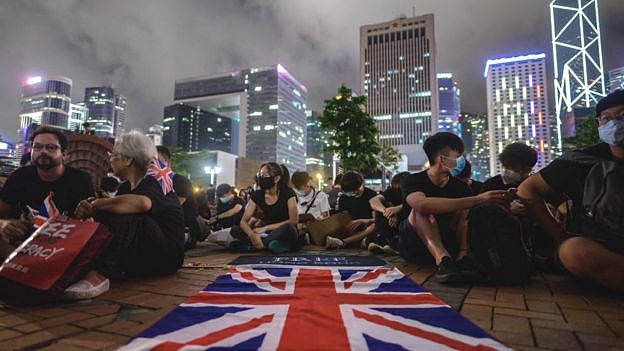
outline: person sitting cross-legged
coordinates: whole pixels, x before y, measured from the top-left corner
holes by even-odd
[[[75,216],[81,219],[94,218],[105,225],[114,237],[94,263],[91,271],[81,280],[66,289],[64,297],[68,299],[82,299],[95,297],[109,289],[109,278],[136,277],[150,277],[174,273],[181,267],[184,259],[184,216],[176,194],[167,183],[162,183],[147,172],[150,166],[159,167],[156,148],[150,138],[137,130],[121,135],[116,141],[110,158],[111,166],[115,175],[123,181],[115,197],[109,198],[91,198],[81,201],[76,208]]]
[[[518,188],[518,195],[527,208],[530,215],[534,217],[556,243],[556,255],[561,268],[581,280],[593,281],[618,292],[624,292],[624,275],[622,271],[624,264],[624,181],[621,177],[624,173],[624,90],[617,90],[599,101],[596,107],[597,122],[600,143],[567,153],[524,181]],[[546,208],[545,201],[553,203],[562,202],[562,195],[568,197],[573,203],[570,220],[565,228],[554,220]]]
[[[454,134],[447,132],[440,132],[426,139],[423,147],[431,166],[424,171],[406,176],[400,184],[406,204],[411,210],[408,218],[399,224],[399,250],[402,257],[409,261],[434,261],[438,268],[434,276],[438,282],[453,283],[462,281],[467,276],[477,275],[473,263],[467,257],[469,250],[467,238],[467,212],[473,206],[485,203],[506,203],[511,195],[505,191],[491,191],[473,197],[468,185],[455,176],[462,172],[464,159],[462,155],[464,148],[462,140]]]
[[[347,233],[345,238],[341,239],[330,236],[326,237],[325,249],[337,249],[352,245],[358,245],[365,243],[365,239],[373,234],[375,229],[373,216],[373,212],[369,200],[378,194],[369,188],[364,186],[364,178],[359,173],[351,171],[344,174],[341,180],[341,185],[342,193],[338,199],[338,212],[347,211],[350,215],[352,219],[346,226]]]
[[[268,162],[260,166],[256,179],[259,190],[254,191],[247,205],[239,226],[233,226],[230,233],[238,242],[231,243],[230,248],[242,250],[261,249],[266,248],[273,253],[282,253],[293,250],[298,250],[302,244],[297,230],[298,216],[295,193],[289,186],[289,173],[286,167],[273,162]],[[250,223],[258,208],[263,212],[263,225],[255,227]]]
[[[368,250],[376,252],[381,252],[391,254],[399,254],[396,250],[398,246],[398,227],[400,222],[406,219],[409,214],[408,207],[404,207],[400,186],[402,179],[410,174],[409,172],[401,172],[393,176],[391,180],[391,185],[382,193],[374,197],[369,201],[372,208],[375,212],[375,236],[372,241],[368,245]]]

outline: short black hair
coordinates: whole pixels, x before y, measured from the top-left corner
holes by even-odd
[[[465,160],[465,164],[463,169],[462,172],[457,175],[457,177],[462,179],[471,178],[472,174],[472,167],[470,161],[466,160]]]
[[[341,185],[341,183],[343,175],[340,173],[338,174],[337,174],[335,179],[334,181],[334,185]]]
[[[29,136],[29,141],[32,142],[34,141],[35,137],[41,134],[51,134],[55,135],[59,142],[61,149],[61,151],[65,151],[68,145],[68,140],[66,134],[60,129],[49,126],[40,126]]]
[[[106,176],[101,179],[100,183],[100,187],[102,191],[110,192],[114,192],[117,191],[120,184],[118,180],[114,177]]]
[[[298,188],[306,184],[310,181],[310,176],[307,172],[301,171],[296,171],[298,172],[294,172],[291,178],[292,185],[296,188]]]
[[[161,145],[157,145],[159,146],[156,146],[157,152],[163,155],[169,160],[171,159],[171,154],[170,150],[166,147]]]
[[[533,148],[521,142],[518,142],[507,145],[499,155],[499,159],[503,166],[519,166],[523,168],[532,168],[536,164],[538,157],[537,151]]]
[[[351,171],[344,174],[341,180],[342,191],[345,192],[355,191],[361,187],[364,181],[363,176],[357,172]]]
[[[401,182],[404,177],[410,174],[410,172],[404,171],[406,172],[401,172],[394,175],[391,180],[391,185],[400,185]]]
[[[233,187],[230,185],[226,183],[222,183],[224,184],[219,184],[216,188],[216,195],[217,197],[221,197],[230,192],[233,192]]]
[[[441,154],[445,154],[451,150],[455,151],[461,154],[464,152],[464,145],[461,139],[456,135],[452,133],[448,132],[439,132],[427,138],[424,143],[423,146],[424,151],[429,161],[430,165],[434,165],[436,162],[436,158]]]

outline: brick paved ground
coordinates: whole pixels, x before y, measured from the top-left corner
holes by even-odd
[[[562,275],[542,274],[535,276],[531,284],[521,287],[468,286],[452,287],[441,285],[428,280],[433,271],[432,267],[405,263],[398,257],[380,256],[395,265],[407,275],[444,300],[468,318],[510,346],[517,349],[580,350],[624,350],[624,298],[614,296],[590,287],[581,287]],[[103,350],[114,349],[164,315],[188,296],[204,287],[225,271],[227,263],[238,255],[202,243],[199,248],[188,252],[187,262],[209,264],[204,268],[185,268],[174,275],[161,278],[115,283],[109,292],[94,300],[71,304],[61,303],[34,308],[16,308],[0,305],[0,350],[23,349],[66,350]],[[347,250],[339,253],[369,254],[358,250]],[[309,249],[307,253],[318,253]]]

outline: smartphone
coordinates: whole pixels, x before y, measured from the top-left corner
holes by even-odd
[[[514,201],[514,200],[518,199],[517,193],[518,189],[516,188],[511,188],[507,190],[509,194],[509,199],[510,201]]]

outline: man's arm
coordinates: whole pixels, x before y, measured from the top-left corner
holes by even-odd
[[[216,219],[221,219],[231,217],[238,214],[241,210],[244,207],[240,204],[236,204],[234,207],[222,213],[216,215]]]
[[[148,211],[152,208],[152,201],[148,196],[131,194],[123,194],[125,195],[120,195],[113,198],[102,198],[96,199],[91,202],[92,209],[95,211],[101,211],[119,214],[131,214],[144,213]]]
[[[564,228],[558,224],[548,211],[545,202],[547,200],[556,197],[556,195],[552,188],[547,184],[541,174],[537,173],[528,178],[520,184],[517,194],[518,197],[527,208],[530,214],[555,241],[556,243],[560,243],[566,235]]]
[[[511,195],[507,191],[501,190],[496,190],[479,194],[479,195],[454,199],[448,198],[426,197],[424,193],[420,192],[414,192],[408,195],[406,199],[407,203],[415,210],[420,213],[427,214],[441,214],[454,212],[470,208],[480,204],[490,203],[494,204],[499,203],[507,203],[507,201]]]
[[[384,212],[386,208],[383,204],[383,202],[385,199],[383,195],[379,194],[370,199],[369,202],[371,206],[371,208],[375,211],[382,213]]]

